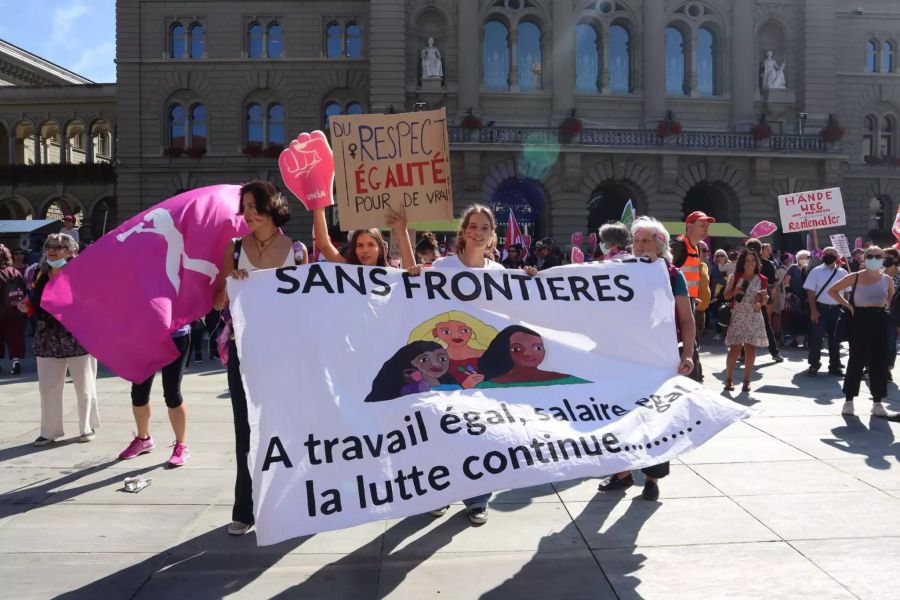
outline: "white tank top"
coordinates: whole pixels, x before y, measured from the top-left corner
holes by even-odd
[[[238,269],[249,271],[259,270],[259,268],[252,264],[246,253],[244,252],[242,246],[238,261]],[[293,247],[291,247],[282,264],[281,267],[293,266],[295,265],[294,252]]]

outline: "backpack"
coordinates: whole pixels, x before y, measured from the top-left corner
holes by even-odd
[[[23,278],[19,277],[15,277],[6,281],[3,285],[2,299],[0,297],[0,306],[9,309],[15,309],[20,302],[26,297],[26,290]]]

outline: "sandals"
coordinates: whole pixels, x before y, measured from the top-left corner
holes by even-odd
[[[725,381],[724,387],[724,391],[733,391],[734,389],[733,383],[731,378],[726,378]]]
[[[743,382],[742,388],[742,392],[750,392],[750,380],[746,379]]]

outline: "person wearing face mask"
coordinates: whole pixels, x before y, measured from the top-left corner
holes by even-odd
[[[871,414],[876,417],[891,418],[896,416],[886,410],[881,402],[887,395],[888,356],[885,351],[888,341],[889,316],[885,309],[889,306],[895,292],[894,284],[891,277],[881,272],[885,255],[879,246],[871,246],[864,251],[863,260],[864,269],[844,277],[828,290],[829,296],[852,313],[849,336],[849,357],[847,371],[843,386],[845,397],[842,415],[854,415],[854,399],[859,393],[864,368],[868,369],[869,385],[873,400]],[[849,298],[841,295],[844,290],[849,290]]]
[[[64,436],[63,415],[63,397],[67,370],[71,376],[75,389],[78,405],[79,442],[91,442],[95,437],[95,431],[100,425],[96,386],[97,362],[61,323],[41,307],[41,301],[46,285],[59,275],[68,262],[77,254],[77,244],[71,236],[61,233],[49,235],[43,245],[46,256],[35,279],[31,294],[17,306],[20,311],[37,319],[32,351],[37,358],[38,383],[41,400],[41,425],[39,437],[33,442],[34,446],[45,446]]]
[[[828,292],[835,285],[847,275],[847,271],[837,266],[838,252],[835,248],[830,246],[823,249],[822,264],[812,269],[804,283],[810,309],[810,333],[808,357],[808,376],[816,377],[821,366],[821,354],[823,338],[827,331],[829,335],[828,351],[829,355],[829,374],[843,376],[843,367],[840,361],[840,341],[833,335],[840,305]]]
[[[631,234],[627,227],[621,222],[608,223],[601,226],[598,232],[600,250],[604,256],[604,260],[612,260],[632,257],[627,251],[631,239]]]
[[[789,266],[783,282],[787,304],[792,307],[792,318],[785,332],[792,337],[791,345],[795,347],[802,347],[809,328],[809,310],[808,299],[803,285],[810,271],[809,261],[810,253],[806,250],[800,250],[796,255],[796,263]]]
[[[900,251],[893,247],[884,249],[884,273],[892,278],[895,290],[900,290]],[[891,320],[888,325],[888,364],[889,368],[887,376],[889,381],[893,381],[892,371],[896,363],[898,332],[897,324],[895,320]]]

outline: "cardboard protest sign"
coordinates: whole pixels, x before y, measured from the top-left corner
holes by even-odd
[[[842,257],[849,258],[851,257],[851,251],[849,246],[849,242],[845,234],[836,234],[830,236],[831,244],[838,252]]]
[[[445,109],[435,111],[394,114],[339,115],[330,117],[331,143],[334,154],[337,200],[340,211],[340,226],[342,230],[385,226],[385,211],[405,209],[408,222],[412,223],[452,219],[453,202],[451,189],[449,151]]]
[[[787,233],[820,228],[837,227],[846,225],[846,218],[840,188],[831,188],[827,189],[807,191],[778,196],[778,201],[782,224],[782,230]]]

